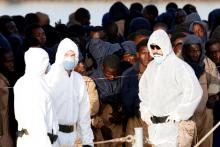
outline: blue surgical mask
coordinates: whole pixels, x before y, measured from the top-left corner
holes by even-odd
[[[70,71],[74,69],[78,62],[78,60],[74,57],[65,57],[63,63],[64,69],[68,71]]]
[[[163,60],[163,56],[159,55],[153,55],[153,57],[154,59],[157,64],[161,64],[162,63],[164,59]]]

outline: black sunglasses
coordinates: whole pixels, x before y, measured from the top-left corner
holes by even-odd
[[[158,50],[162,49],[157,45],[155,45],[151,44],[150,47],[153,51],[155,48]]]

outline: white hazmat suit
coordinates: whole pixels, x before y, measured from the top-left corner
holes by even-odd
[[[93,142],[93,133],[90,126],[91,122],[90,115],[90,106],[89,99],[86,86],[84,81],[81,75],[75,71],[71,71],[70,76],[68,74],[63,65],[65,53],[71,50],[75,53],[76,60],[78,60],[79,53],[77,45],[74,42],[67,38],[66,38],[60,42],[56,55],[56,61],[52,66],[50,71],[47,75],[47,80],[48,84],[52,91],[52,97],[54,104],[55,110],[57,115],[58,123],[61,125],[71,125],[75,126],[74,131],[70,133],[65,133],[59,130],[58,136],[58,140],[61,145],[73,146],[78,134],[83,144],[88,144]]]
[[[14,96],[15,104],[14,102],[16,120],[18,121],[18,130],[26,129],[28,133],[23,135],[22,137],[18,137],[17,143],[17,147],[52,147],[50,140],[47,133],[52,133],[53,128],[55,132],[58,127],[55,121],[54,115],[52,107],[52,100],[50,96],[48,87],[45,80],[45,73],[49,64],[49,60],[48,55],[43,49],[39,48],[30,48],[25,54],[25,65],[26,63],[25,73],[16,83],[14,87]]]
[[[178,122],[182,120],[186,120],[190,118],[193,114],[201,99],[202,95],[202,90],[200,85],[196,77],[194,72],[189,65],[174,55],[172,48],[169,37],[164,30],[158,30],[153,32],[149,39],[148,44],[148,48],[152,57],[153,55],[150,45],[155,44],[159,46],[162,50],[163,54],[162,61],[160,64],[155,61],[155,59],[149,63],[147,68],[143,74],[140,80],[139,85],[139,96],[141,101],[140,106],[141,117],[149,126],[148,130],[150,142],[157,147],[177,147],[178,143]],[[154,116],[158,117],[169,116],[164,123],[153,123],[151,117]]]

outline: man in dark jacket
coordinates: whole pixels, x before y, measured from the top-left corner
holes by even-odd
[[[120,96],[121,82],[119,78],[118,77],[120,74],[120,59],[115,55],[109,55],[105,57],[104,58],[103,63],[91,76],[95,82],[97,89],[99,97],[100,103],[100,107],[98,116],[101,118],[104,125],[95,131],[96,140],[100,141],[104,139],[105,140],[116,138],[124,136],[124,134],[122,128],[122,121]],[[107,145],[121,147],[123,143],[111,143]]]
[[[139,106],[140,100],[138,96],[139,88],[138,83],[139,85],[139,80],[142,74],[147,67],[148,64],[151,60],[152,59],[147,49],[147,45],[148,39],[143,39],[137,46],[136,52],[137,58],[138,61],[131,67],[122,73],[122,88],[121,92],[122,104],[122,111],[124,116],[126,116],[127,122],[126,131],[126,135],[133,134],[134,134],[134,128],[137,127],[143,127],[145,134],[147,131],[147,127],[145,123],[141,120],[139,112]],[[126,147],[131,145],[127,144],[126,143]],[[147,134],[143,135],[147,136]]]

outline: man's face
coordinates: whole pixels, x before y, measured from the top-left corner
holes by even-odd
[[[14,57],[12,52],[8,53],[7,52],[4,56],[3,62],[4,68],[7,70],[5,71],[14,72],[15,68],[14,70]]]
[[[82,75],[84,75],[86,71],[86,70],[85,66],[83,62],[79,62],[75,68],[74,71],[78,72]]]
[[[201,54],[201,49],[199,45],[197,44],[192,44],[188,46],[188,50],[186,51],[188,51],[188,55],[191,61],[192,60],[194,62],[198,62]]]
[[[8,33],[11,34],[12,33],[16,33],[18,31],[16,25],[13,21],[10,21],[10,22],[6,24],[6,28]]]
[[[126,61],[133,65],[134,63],[135,65],[136,60],[136,56],[134,55],[128,54],[124,54],[123,57],[123,59],[121,60]]]
[[[111,81],[115,79],[118,75],[119,74],[119,70],[117,69],[111,68],[107,66],[104,64],[103,63],[102,69],[103,67],[103,72],[106,78]]]
[[[141,64],[146,67],[148,64],[152,59],[152,57],[151,57],[147,48],[147,46],[142,46],[137,53],[137,57],[139,58]]]
[[[193,31],[195,35],[201,38],[203,38],[204,34],[204,32],[202,26],[199,24],[194,24],[193,27]]]
[[[150,47],[152,51],[153,55],[158,55],[163,56],[163,54],[162,50],[159,46],[155,44],[151,44]]]
[[[184,38],[178,38],[174,41],[173,46],[174,53],[178,56],[181,54],[184,40]]]
[[[37,38],[41,45],[41,46],[45,44],[46,42],[46,38],[44,30],[41,28],[37,28],[32,30],[32,35],[36,38]]]
[[[214,63],[219,64],[220,62],[220,43],[216,43],[212,45],[208,48],[208,52],[207,53],[208,55]]]

